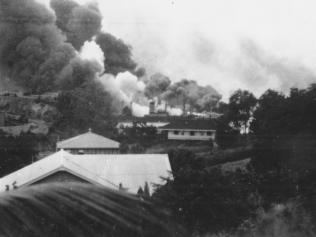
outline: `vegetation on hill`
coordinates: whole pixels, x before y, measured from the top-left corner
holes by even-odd
[[[218,121],[216,140],[218,146],[212,150],[206,143],[165,142],[154,127],[133,127],[124,129],[122,135],[116,132],[114,119],[112,115],[111,97],[94,83],[85,83],[81,86],[61,92],[55,104],[59,114],[51,129],[51,134],[73,135],[91,128],[96,132],[118,140],[122,143],[121,148],[122,153],[163,152],[168,152],[173,172],[173,179],[166,180],[166,185],[158,187],[151,200],[162,209],[167,210],[176,221],[186,227],[191,233],[200,235],[221,233],[225,236],[266,236],[270,234],[291,233],[283,236],[312,236],[316,215],[315,201],[316,179],[316,164],[314,160],[316,152],[316,86],[312,85],[304,90],[292,89],[288,97],[276,91],[268,90],[257,100],[250,92],[238,90],[234,93],[227,104],[222,102],[219,109],[225,113]],[[2,134],[0,152],[0,176],[7,174],[30,163],[37,153],[37,138],[29,134],[23,134],[18,137],[8,137]],[[237,160],[251,158],[246,168],[242,170],[222,172],[216,165],[224,162]],[[284,228],[279,232],[275,227],[276,223]]]
[[[28,133],[26,134],[22,134],[17,137],[10,136],[0,131],[0,177],[1,177],[17,170],[18,169],[23,167],[31,163],[35,160],[38,152],[37,148],[37,144],[38,138],[33,134]]]
[[[231,148],[235,151],[236,144],[244,144],[250,146],[249,155],[251,159],[246,171],[222,172],[216,168],[210,166],[213,162],[209,162],[189,151],[174,151],[170,156],[174,179],[167,180],[167,185],[157,187],[152,199],[157,205],[170,211],[174,218],[189,229],[192,234],[215,236],[315,236],[316,209],[315,205],[316,195],[315,191],[316,183],[316,164],[314,160],[316,149],[316,126],[314,122],[316,114],[316,86],[312,84],[309,88],[301,90],[295,89],[287,96],[275,91],[269,90],[253,103],[254,98],[247,93],[236,92],[239,102],[231,99],[226,108],[226,113],[222,118],[217,140],[222,148]],[[243,95],[248,95],[243,98],[250,101],[244,103],[245,107],[241,104]],[[239,132],[247,129],[250,133],[242,136]],[[241,117],[231,113],[232,109],[241,113]],[[220,160],[219,153],[215,153],[212,158]],[[233,159],[238,154],[233,152],[229,155]],[[237,111],[232,103],[239,105]]]

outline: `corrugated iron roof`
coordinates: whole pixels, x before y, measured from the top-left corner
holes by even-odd
[[[57,148],[60,149],[69,149],[73,148],[78,149],[82,148],[83,149],[89,149],[89,148],[93,149],[102,148],[107,149],[114,148],[118,149],[120,145],[120,143],[110,139],[94,133],[89,130],[88,132],[68,139],[58,142],[57,143]]]
[[[4,191],[7,185],[11,185],[15,182],[18,187],[29,185],[59,171],[65,171],[77,176],[91,183],[104,186],[111,188],[118,189],[120,184],[129,192],[133,193],[137,193],[139,187],[144,187],[145,183],[148,182],[151,193],[153,190],[153,184],[163,184],[164,182],[160,177],[170,177],[171,168],[167,154],[120,154],[114,155],[110,154],[90,155],[74,155],[62,150],[38,161],[6,176],[0,179],[0,191]]]

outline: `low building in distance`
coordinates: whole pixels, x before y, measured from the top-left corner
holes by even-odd
[[[216,128],[216,124],[215,120],[207,119],[186,119],[180,120],[181,119],[178,120],[170,121],[170,123],[166,125],[159,128],[157,129],[162,133],[166,133],[167,135],[167,139],[172,140],[198,140],[203,141],[210,140],[214,141],[215,140]]]
[[[31,185],[54,182],[78,182],[89,183],[119,190],[123,190],[135,194],[140,190],[148,186],[150,195],[152,193],[155,184],[164,184],[162,177],[167,178],[171,176],[171,168],[167,154],[87,154],[77,155],[69,153],[63,150],[61,150],[55,153],[14,172],[0,179],[0,191],[3,191],[26,186]]]
[[[120,143],[116,141],[110,139],[94,133],[93,133],[90,128],[88,132],[71,138],[59,142],[58,141],[56,146],[58,151],[62,149],[69,152],[73,154],[118,154],[119,152]]]
[[[126,128],[137,127],[153,127],[158,128],[166,125],[169,123],[170,117],[162,116],[164,117],[144,115],[146,116],[142,117],[138,117],[134,116],[126,117],[120,117],[118,118],[118,122],[116,128],[117,128],[119,133],[124,132],[122,131]]]

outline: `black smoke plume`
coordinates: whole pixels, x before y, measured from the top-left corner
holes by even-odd
[[[96,4],[91,3],[83,5],[79,5],[79,4],[71,0],[51,0],[50,4],[52,8],[55,12],[57,18],[56,20],[56,24],[63,32],[67,37],[67,41],[71,43],[77,51],[81,48],[85,41],[89,40],[100,31],[101,27],[101,23],[102,17],[100,12]]]
[[[99,70],[94,66],[86,61],[79,58],[77,53],[71,44],[66,42],[66,38],[56,26],[54,14],[44,6],[32,0],[11,0],[13,1],[0,0],[0,69],[2,74],[14,81],[19,85],[34,93],[40,93],[61,88],[63,79],[71,80],[75,78],[80,74],[81,78],[81,82],[90,80],[94,78],[92,71],[95,73]]]
[[[169,105],[176,106],[182,106],[183,113],[185,113],[189,110],[193,112],[194,111],[201,112],[205,110],[209,111],[214,108],[217,103],[221,98],[221,96],[213,87],[209,86],[202,86],[198,85],[196,81],[184,79],[180,81],[172,84],[168,88],[163,94],[162,97],[166,100]]]
[[[301,88],[305,88],[312,83],[316,81],[316,75],[314,71],[304,65],[304,63],[295,61],[285,58],[281,58],[267,51],[251,39],[246,39],[241,41],[240,46],[240,50],[242,54],[245,61],[244,63],[238,64],[238,66],[241,70],[243,80],[250,88],[254,86],[258,87],[262,87],[266,86],[269,81],[273,81],[281,91],[288,92],[290,88],[295,87]]]
[[[144,90],[145,95],[149,98],[159,97],[162,93],[166,91],[166,90],[169,86],[171,84],[171,80],[166,76],[160,73],[155,73],[157,74],[152,75],[149,80],[146,84],[145,91]]]
[[[96,38],[96,42],[100,47],[104,53],[105,58],[104,65],[105,72],[111,74],[116,75],[121,72],[129,71],[134,74],[139,74],[140,70],[135,71],[137,64],[132,58],[131,47],[125,44],[123,40],[119,39],[108,33],[99,33]]]

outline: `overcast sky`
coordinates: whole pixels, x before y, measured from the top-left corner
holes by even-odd
[[[234,90],[240,88],[252,90],[257,96],[268,88],[280,89],[285,92],[292,86],[304,87],[312,82],[316,82],[315,70],[316,60],[316,1],[298,0],[294,1],[288,0],[221,0],[215,1],[207,0],[97,0],[103,15],[103,30],[121,38],[133,47],[133,54],[137,62],[146,68],[149,75],[156,72],[160,72],[168,76],[174,81],[184,78],[197,80],[202,85],[210,84],[226,97]],[[86,0],[77,0],[84,3]]]

